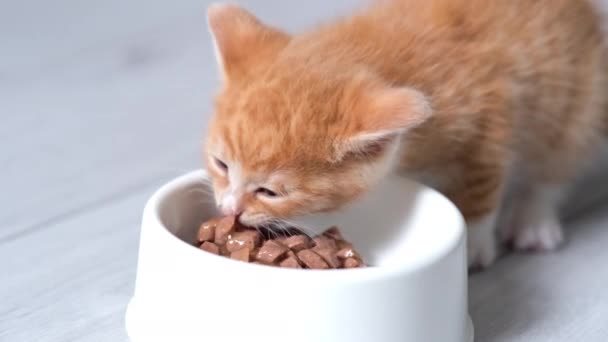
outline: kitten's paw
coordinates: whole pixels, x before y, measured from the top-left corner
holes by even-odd
[[[480,222],[475,224],[471,224],[467,232],[467,252],[469,269],[482,269],[491,265],[497,259],[497,249],[495,232],[494,221],[491,219],[485,219]]]
[[[511,244],[516,250],[525,251],[550,251],[556,249],[563,243],[564,239],[562,227],[557,216],[553,214],[548,214],[536,220],[532,220],[530,223],[516,228],[511,239]]]

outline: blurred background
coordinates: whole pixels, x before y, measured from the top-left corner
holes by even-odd
[[[0,1],[0,271],[0,341],[126,341],[123,325],[124,310],[132,292],[136,262],[139,219],[146,200],[157,187],[171,178],[201,166],[201,144],[211,110],[212,95],[219,81],[205,21],[205,10],[210,1],[196,0],[167,1],[119,0],[90,1],[68,0]],[[573,245],[560,255],[508,258],[489,272],[471,278],[471,309],[480,341],[530,341],[540,326],[525,323],[534,317],[542,327],[563,326],[564,317],[537,317],[539,308],[516,306],[511,314],[487,308],[488,301],[501,293],[508,296],[495,302],[502,308],[512,306],[516,290],[522,290],[521,282],[514,286],[514,279],[529,278],[522,291],[526,294],[544,293],[543,278],[534,278],[537,269],[571,270],[589,259],[608,260],[607,253],[600,254],[608,244],[608,235],[595,232],[608,225],[608,175],[606,161],[585,177],[567,211]],[[269,23],[294,32],[347,11],[362,1],[308,1],[252,0],[238,2]],[[603,303],[604,323],[608,313],[608,304],[584,297],[564,308],[532,301],[544,310],[570,310]],[[566,324],[595,324],[599,318],[575,311]],[[555,298],[571,294],[572,288],[564,288]],[[589,245],[579,242],[587,239],[606,243]]]

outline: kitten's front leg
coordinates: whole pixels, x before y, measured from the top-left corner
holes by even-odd
[[[526,187],[520,189],[511,199],[513,209],[510,215],[510,219],[505,222],[501,222],[501,231],[504,241],[511,245],[514,249],[522,251],[550,251],[559,247],[563,242],[563,235],[561,223],[557,211],[558,203],[562,197],[563,191],[563,186],[559,185],[531,184]]]
[[[497,243],[496,232],[497,210],[496,210],[468,224],[467,237],[467,250],[468,264],[469,268],[485,268],[491,265],[495,260],[497,256]]]
[[[451,191],[452,196],[448,195],[462,212],[468,225],[467,235],[468,268],[484,268],[492,264],[496,259],[498,252],[496,228],[503,188],[504,188],[502,172],[503,168],[491,163],[482,163],[478,162],[464,172],[462,177],[455,181],[459,184]]]

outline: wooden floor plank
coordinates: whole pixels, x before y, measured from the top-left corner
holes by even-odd
[[[109,203],[97,209],[48,226],[44,229],[3,244],[1,249],[3,278],[0,290],[0,341],[125,341],[124,324],[124,310],[131,295],[135,272],[141,209],[153,189],[149,188],[121,200]]]
[[[489,342],[551,342],[586,341],[593,342],[608,341],[608,297],[604,295],[608,278],[606,263],[608,254],[608,204],[604,204],[587,215],[576,220],[570,221],[566,230],[567,244],[557,253],[509,255],[488,270],[471,276],[469,282],[470,312],[476,327],[476,341]]]

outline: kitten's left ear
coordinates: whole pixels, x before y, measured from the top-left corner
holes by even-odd
[[[350,108],[352,115],[353,125],[348,137],[340,139],[335,148],[335,160],[341,160],[348,155],[373,156],[383,152],[386,148],[398,139],[400,135],[421,124],[430,118],[432,111],[426,96],[414,89],[407,87],[383,87],[374,89],[366,89],[364,93],[359,93],[359,97],[356,102],[352,103]]]
[[[235,80],[246,74],[249,69],[272,59],[290,40],[289,35],[264,24],[246,10],[236,5],[216,3],[209,6],[207,13],[208,25],[213,37],[215,51],[217,60],[225,81]]]

